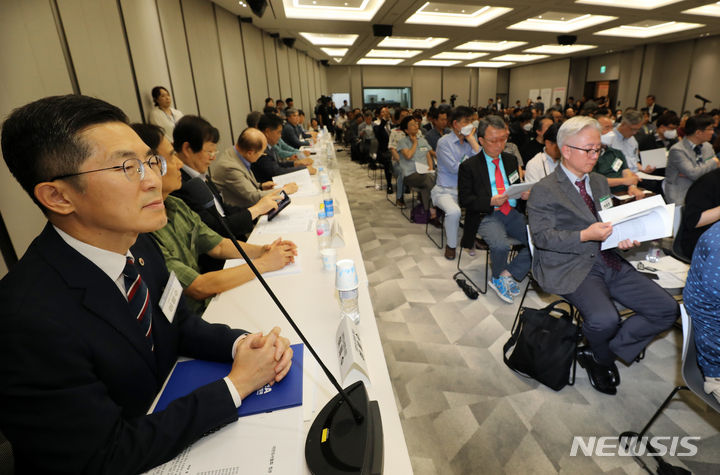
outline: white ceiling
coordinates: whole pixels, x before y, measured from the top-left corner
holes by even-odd
[[[565,25],[558,26],[551,32],[508,29],[512,25],[549,12],[571,15],[549,15],[554,19],[567,21],[587,14],[617,17],[617,19],[586,27],[570,33],[577,36],[577,44],[598,46],[596,48],[565,55],[549,54],[529,62],[539,62],[574,56],[579,57],[619,51],[647,43],[672,42],[720,34],[720,17],[681,13],[686,10],[714,3],[710,0],[685,0],[669,4],[672,0],[653,0],[665,5],[655,9],[639,9],[640,5],[652,0],[515,0],[459,1],[445,0],[439,5],[426,6],[426,0],[268,0],[268,6],[262,18],[256,17],[246,5],[246,0],[210,0],[241,17],[252,17],[253,24],[269,33],[278,33],[280,38],[296,38],[295,48],[305,51],[314,58],[330,60],[330,64],[354,65],[371,50],[376,49],[382,38],[373,36],[372,24],[393,25],[393,37],[444,37],[449,39],[397,64],[407,66],[445,52],[458,52],[454,48],[470,41],[523,41],[528,43],[502,51],[496,51],[482,56],[483,63],[508,54],[527,54],[524,50],[557,43],[557,36]],[[459,15],[466,9],[465,16],[486,6],[504,8],[483,10],[495,14],[508,8],[512,9],[476,27],[406,23],[418,10],[431,11],[437,6],[442,11]],[[670,22],[683,22],[701,24],[705,26],[689,30],[656,36],[648,39],[599,35],[594,33],[621,26],[647,21],[649,25]],[[320,49],[323,45],[315,45],[299,35],[300,32],[359,35],[339,63]],[[371,20],[330,20],[331,12],[328,7],[346,5],[350,7],[378,8]],[[310,13],[311,18],[286,18],[286,5]],[[463,67],[479,60],[468,59],[457,62],[456,67]],[[631,8],[594,4],[604,2],[627,5]],[[353,18],[362,17],[363,13],[358,10]]]

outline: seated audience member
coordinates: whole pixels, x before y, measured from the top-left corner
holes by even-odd
[[[461,162],[477,154],[481,149],[476,137],[476,131],[471,122],[472,110],[464,106],[458,106],[451,111],[449,118],[449,124],[453,131],[439,139],[437,149],[437,172],[436,183],[431,192],[432,203],[445,212],[444,225],[447,245],[445,251],[445,257],[449,260],[455,259],[460,216],[461,212],[458,202],[458,168]]]
[[[529,161],[526,165],[525,174],[524,178],[526,183],[536,183],[553,172],[560,160],[560,151],[556,142],[557,138],[557,134],[560,124],[553,123],[547,129],[543,135],[544,149]]]
[[[516,121],[512,121],[509,127],[510,135],[508,141],[516,145],[519,150],[523,150],[534,137],[530,136],[533,126],[533,122],[532,113],[528,110],[526,110],[521,112]]]
[[[264,203],[252,211],[247,207],[237,207],[226,204],[216,187],[209,171],[209,166],[217,154],[218,131],[208,122],[203,117],[189,115],[183,117],[176,126],[173,133],[174,137],[174,149],[178,157],[183,163],[181,174],[184,183],[195,177],[201,177],[208,185],[214,196],[215,210],[221,215],[226,217],[228,225],[233,233],[240,239],[244,240],[254,227],[253,218],[253,213],[260,214],[267,211]],[[185,187],[181,187],[172,194],[183,200],[192,210],[196,212],[207,225],[217,233],[227,237],[226,232],[216,213],[204,208],[205,203]],[[154,141],[152,133],[148,134],[143,133],[143,139]],[[142,126],[137,129],[143,131]]]
[[[720,169],[716,169],[698,178],[690,187],[687,192],[682,210],[682,218],[676,239],[683,256],[689,260],[692,256],[697,242],[701,235],[720,219]]]
[[[460,164],[458,174],[458,192],[459,204],[466,209],[464,228],[461,246],[471,255],[475,254],[475,235],[480,234],[489,246],[492,274],[488,284],[505,303],[513,303],[513,296],[521,294],[517,282],[522,280],[530,269],[531,259],[527,243],[527,234],[525,216],[516,209],[518,203],[516,199],[509,199],[505,193],[507,187],[521,182],[517,161],[514,156],[502,153],[508,136],[507,126],[503,120],[496,116],[488,116],[479,123],[478,131],[482,151]],[[525,245],[508,264],[508,256],[511,247],[507,238],[516,239]],[[526,200],[530,192],[525,192],[521,198]]]
[[[317,119],[315,118],[311,118],[310,124],[310,128],[311,132],[319,133],[319,123]]]
[[[642,108],[640,111],[648,113],[649,119],[651,122],[655,122],[667,109],[655,103],[655,96],[651,94],[646,97],[646,107]]]
[[[528,203],[528,216],[535,252],[533,258],[533,274],[544,291],[560,295],[578,308],[583,318],[583,331],[589,345],[579,350],[578,361],[588,372],[592,386],[598,391],[608,394],[616,394],[620,379],[615,361],[618,357],[630,364],[659,333],[669,329],[678,316],[678,306],[674,299],[657,284],[639,273],[612,248],[601,252],[600,245],[612,234],[612,224],[598,221],[598,212],[611,197],[606,178],[591,171],[602,149],[600,127],[596,120],[588,117],[575,117],[565,122],[558,132],[557,142],[562,154],[561,163],[553,173],[534,185]],[[614,300],[637,313],[621,322]],[[639,243],[627,239],[619,243],[618,249],[622,250],[630,248]]]
[[[666,201],[680,205],[684,203],[686,193],[692,183],[703,175],[717,168],[720,164],[720,160],[716,158],[712,146],[708,143],[713,133],[713,118],[708,115],[690,116],[685,125],[685,137],[671,148],[668,155],[668,164],[666,169],[665,188]]]
[[[644,196],[644,191],[637,186],[640,178],[628,168],[626,160],[621,151],[610,147],[605,147],[598,158],[593,171],[606,177],[612,193],[618,195],[622,195],[626,193],[636,199],[642,199]],[[601,127],[601,134],[613,133],[613,120],[606,116],[600,116],[597,120]]]
[[[297,127],[299,120],[299,115],[297,110],[293,108],[289,109],[286,109],[285,116],[287,122],[283,125],[282,134],[282,138],[285,143],[291,147],[298,149],[303,146],[309,146],[309,142],[303,139],[302,135],[299,135]]]
[[[72,95],[45,98],[13,111],[2,128],[2,154],[10,171],[47,217],[48,224],[0,284],[0,300],[3,310],[0,320],[0,428],[12,445],[15,469],[19,473],[142,473],[171,459],[203,435],[238,419],[237,408],[245,397],[265,385],[282,379],[290,368],[292,351],[277,328],[265,336],[202,321],[181,299],[175,308],[160,307],[159,301],[169,277],[160,252],[147,233],[163,227],[167,220],[162,200],[163,159],[153,154],[128,125],[127,117],[119,108],[92,97]],[[146,414],[179,356],[233,363],[230,374],[171,403],[164,411]]]
[[[640,151],[651,150],[661,148],[668,150],[676,143],[678,142],[677,131],[680,121],[676,114],[665,113],[658,118],[656,125],[656,131],[652,134],[648,134],[637,137],[638,145]]]
[[[388,141],[388,150],[392,168],[392,173],[397,177],[396,190],[396,202],[399,207],[404,208],[405,206],[403,198],[404,194],[404,176],[400,167],[400,156],[397,150],[397,146],[400,140],[405,137],[405,133],[401,130],[400,125],[403,119],[409,115],[409,110],[404,108],[396,108],[393,117],[393,121],[390,126]]]
[[[393,193],[392,182],[393,172],[397,163],[394,156],[388,148],[392,125],[389,110],[387,107],[380,108],[378,117],[373,125],[373,134],[378,142],[377,155],[377,159],[382,165],[387,185],[386,193],[389,194]],[[398,174],[398,179],[397,186],[400,190],[399,195],[402,199],[402,177]],[[355,131],[359,130],[360,125],[356,125]]]
[[[340,108],[338,114],[338,115],[335,119],[335,141],[340,144],[343,143],[343,135],[345,128],[345,126],[348,120],[345,108]]]
[[[265,135],[268,145],[265,154],[259,158],[256,162],[252,163],[251,168],[256,179],[260,183],[272,181],[272,177],[296,171],[307,168],[311,174],[315,174],[315,169],[310,166],[306,167],[297,162],[289,162],[291,166],[287,166],[288,162],[281,162],[277,155],[277,151],[275,147],[281,139],[280,138],[282,131],[282,119],[274,115],[263,115],[258,122],[258,129]]]
[[[298,188],[296,183],[289,183],[281,188],[275,188],[275,183],[271,181],[258,183],[252,171],[252,164],[256,162],[264,155],[267,148],[267,140],[264,134],[255,128],[247,128],[239,135],[235,146],[231,147],[220,153],[210,167],[214,177],[214,183],[220,191],[226,203],[241,207],[251,207],[256,203],[262,201],[264,197],[275,196],[282,190],[289,194],[295,193]]]
[[[373,127],[373,116],[371,112],[368,111],[363,114],[363,122],[359,124],[358,129],[358,136],[363,142],[368,143],[375,139]]]
[[[283,100],[278,98],[275,102],[276,106],[276,109],[281,117],[285,117],[286,106]]]
[[[435,184],[435,176],[431,173],[434,169],[430,146],[425,138],[418,133],[419,126],[416,118],[408,116],[401,121],[400,129],[407,135],[398,142],[397,149],[400,155],[399,168],[403,176],[403,181],[405,185],[419,190],[423,207],[430,215],[430,219],[436,219],[436,209],[430,205],[430,192]],[[428,171],[421,171],[427,166]]]
[[[265,103],[264,107],[266,108],[270,107],[274,109],[275,108],[275,104],[273,99],[271,97],[267,97],[265,100],[264,105]]]
[[[293,108],[294,106],[294,101],[292,97],[289,97],[285,99],[286,108]]]
[[[174,272],[183,288],[189,307],[200,316],[206,308],[210,298],[217,294],[248,282],[255,277],[252,271],[247,264],[211,272],[201,273],[199,259],[201,255],[207,255],[215,259],[243,258],[229,239],[224,238],[205,225],[197,214],[192,211],[181,199],[168,195],[180,188],[182,181],[180,173],[182,162],[172,155],[167,165],[167,172],[162,180],[162,193],[167,216],[167,225],[152,233],[163,254],[168,270]],[[280,269],[293,261],[296,252],[294,243],[278,240],[270,245],[261,246],[239,242],[261,273]],[[268,210],[277,208],[277,203],[268,197]]]
[[[305,114],[302,109],[298,109],[298,120],[297,127],[299,135],[306,139],[311,138],[315,140],[317,136],[317,132],[312,130],[308,131],[304,129],[305,118]]]
[[[450,128],[447,127],[448,119],[448,108],[435,108],[428,111],[428,117],[431,126],[424,135],[428,143],[431,147],[433,151],[436,151],[438,140],[443,136],[451,132]]]
[[[571,118],[575,116],[576,114],[574,108],[570,107],[565,110],[565,117],[567,118]]]
[[[526,144],[520,151],[522,158],[522,162],[526,164],[539,153],[543,151],[545,145],[543,136],[550,125],[554,123],[553,120],[547,117],[538,117],[533,121],[532,131],[533,139]]]
[[[155,107],[150,112],[148,119],[149,123],[161,127],[164,131],[165,136],[169,141],[173,141],[173,130],[177,121],[181,119],[184,114],[180,111],[171,107],[172,103],[172,99],[167,89],[161,86],[157,86],[152,89],[151,93]]]
[[[697,351],[697,362],[701,369],[705,380],[704,389],[706,393],[712,393],[716,399],[720,402],[720,318],[720,281],[718,271],[720,264],[720,223],[715,223],[699,238],[688,274],[683,294],[684,305],[692,321],[694,332],[694,341]]]
[[[623,114],[621,122],[615,129],[603,134],[602,139],[604,145],[611,147],[622,152],[631,171],[635,173],[642,171],[646,173],[652,173],[655,169],[650,166],[643,168],[639,161],[639,148],[635,136],[642,127],[643,118],[642,113],[633,109],[629,109]]]
[[[251,111],[246,117],[246,119],[247,127],[252,128],[257,128],[258,123],[261,117],[262,117],[262,113],[258,111]]]
[[[267,114],[278,115],[278,113],[276,108],[272,106],[267,106],[265,107],[264,107],[262,112],[263,114]]]

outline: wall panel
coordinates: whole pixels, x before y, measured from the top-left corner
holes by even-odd
[[[443,78],[443,89],[442,96],[450,105],[451,95],[457,95],[455,105],[470,105],[470,95],[471,85],[470,78],[471,68],[442,68]]]
[[[441,87],[442,73],[441,68],[431,67],[414,67],[412,70],[412,101],[413,107],[420,108],[429,108],[432,100],[436,100],[439,104],[441,97]]]
[[[291,80],[291,92],[290,96],[294,98],[295,107],[300,109],[302,104],[301,81],[298,58],[298,51],[295,49],[288,49],[288,61]],[[312,111],[305,111],[308,118]]]
[[[694,110],[696,108],[701,106],[702,102],[694,97],[696,93],[712,101],[707,107],[710,109],[717,108],[720,103],[720,91],[717,84],[720,76],[720,57],[717,52],[720,51],[720,37],[712,37],[697,40],[694,51],[691,63],[692,67],[685,102],[684,109]],[[692,49],[690,45],[691,41],[684,42],[688,53]],[[657,98],[659,104],[664,105],[659,98]],[[679,107],[676,111],[680,112]],[[640,98],[644,101],[644,97]]]
[[[362,88],[363,86],[363,72],[361,66],[350,66],[350,83],[351,103],[354,108],[361,108],[363,104]]]
[[[276,40],[263,32],[262,38],[263,42],[265,65],[265,77],[268,89],[268,95],[274,99],[278,99],[280,96],[280,90],[277,65]]]
[[[289,48],[280,42],[279,41],[277,48],[277,57],[279,74],[280,94],[284,101],[288,97],[292,97],[291,78],[288,56],[289,54]]]
[[[247,73],[250,98],[250,102],[253,110],[262,111],[264,104],[264,100],[268,95],[267,83],[265,73],[264,51],[262,41],[262,32],[251,24],[246,23],[242,23],[241,27]]]
[[[185,29],[180,0],[156,0],[164,39],[164,45],[167,56],[172,88],[173,101],[174,107],[186,114],[198,114],[197,102],[187,43],[185,33]]]
[[[411,67],[397,66],[362,66],[363,74],[363,87],[411,87],[412,84]],[[418,67],[414,70],[422,69]]]
[[[485,107],[487,105],[489,97],[490,98],[496,99],[498,78],[498,70],[493,68],[478,68],[477,72],[478,76],[477,96],[476,99],[475,104],[481,107]]]
[[[510,70],[508,103],[513,104],[519,99],[524,106],[527,100],[530,89],[538,89],[560,87],[567,87],[570,63],[570,59],[565,59],[514,68]]]
[[[60,0],[58,4],[81,93],[101,98],[119,107],[134,121],[142,121],[141,113],[138,102],[118,5],[115,0]]]

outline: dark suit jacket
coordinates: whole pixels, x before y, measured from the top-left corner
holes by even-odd
[[[281,167],[269,150],[265,155],[261,156],[257,161],[251,164],[251,169],[258,183],[263,183],[268,181],[272,181],[272,177],[297,171],[307,167],[294,167],[291,162],[289,167]]]
[[[233,206],[225,204],[217,187],[213,184],[209,184],[209,187],[224,209],[228,226],[235,236],[240,240],[246,240],[246,237],[252,232],[254,225],[251,214],[247,208]],[[183,187],[170,194],[183,200],[192,210],[198,214],[204,223],[214,231],[224,237],[229,237],[216,214],[211,210],[204,207],[201,199],[192,195],[184,184],[192,178],[188,173],[181,169]]]
[[[653,108],[652,115],[650,118],[650,122],[655,122],[667,109],[663,107],[656,103]],[[646,112],[650,109],[648,107],[644,107],[640,109],[642,112]]]
[[[282,133],[282,137],[283,141],[292,147],[298,149],[302,146],[308,146],[309,144],[307,141],[303,141],[299,132],[298,132],[297,128],[288,122],[283,125]]]
[[[49,223],[13,270],[0,283],[0,420],[0,429],[13,444],[17,473],[138,473],[169,460],[206,432],[237,419],[237,413],[226,384],[220,379],[172,403],[166,410],[149,416],[145,414],[179,355],[218,361],[230,361],[233,341],[244,332],[223,325],[207,323],[180,304],[171,324],[157,305],[168,277],[161,253],[149,236],[140,235],[131,250],[137,262],[145,262],[138,270],[149,289],[152,304],[154,353],[136,322],[129,314],[127,302],[114,282],[100,269],[65,243]]]
[[[460,164],[458,171],[458,197],[459,205],[466,209],[466,213],[481,214],[487,214],[493,212],[493,207],[490,203],[492,196],[492,190],[486,160],[482,150],[478,154],[466,160]],[[514,172],[518,172],[518,165],[516,157],[511,154],[501,153],[501,163],[508,177]],[[507,188],[511,183],[504,183]],[[514,183],[519,183],[519,174],[518,181]]]
[[[680,249],[685,257],[691,258],[697,243],[701,235],[711,227],[714,223],[698,228],[696,226],[703,212],[714,207],[720,206],[720,169],[716,169],[702,176],[693,183],[688,190],[685,199],[685,203],[682,210],[682,217],[676,240],[679,241]]]
[[[380,120],[380,124],[374,126],[373,129],[375,137],[378,142],[378,147],[377,154],[383,153],[388,151],[389,139],[389,135],[386,126],[388,121],[384,120]]]
[[[588,275],[600,250],[600,243],[595,241],[580,242],[580,231],[597,221],[572,183],[559,165],[555,171],[541,180],[533,186],[528,203],[528,216],[534,249],[532,273],[544,291],[561,295],[573,292]],[[610,192],[606,177],[591,171],[589,177],[595,208],[600,211],[600,197],[609,196]]]

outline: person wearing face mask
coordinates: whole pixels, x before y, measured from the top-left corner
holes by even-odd
[[[542,152],[545,145],[543,136],[553,122],[552,118],[544,117],[537,117],[532,125],[533,140],[532,140],[523,148],[520,151],[523,163],[527,163],[528,162],[539,153]]]
[[[530,142],[531,138],[530,133],[532,130],[533,125],[532,118],[532,114],[528,109],[520,113],[520,114],[514,122],[512,122],[509,128],[510,131],[509,142],[514,143],[520,151]]]
[[[668,150],[678,141],[678,136],[677,129],[680,123],[680,119],[673,113],[666,112],[657,119],[656,126],[656,130],[654,134],[646,134],[636,137],[640,151],[651,150],[661,148]]]
[[[453,131],[439,139],[437,147],[437,176],[436,183],[431,192],[431,197],[434,205],[445,212],[444,226],[447,242],[444,256],[449,260],[453,260],[456,255],[456,250],[460,216],[461,212],[458,203],[458,168],[461,162],[478,153],[480,149],[471,120],[473,110],[464,106],[458,106],[452,110],[449,116],[449,123]]]

